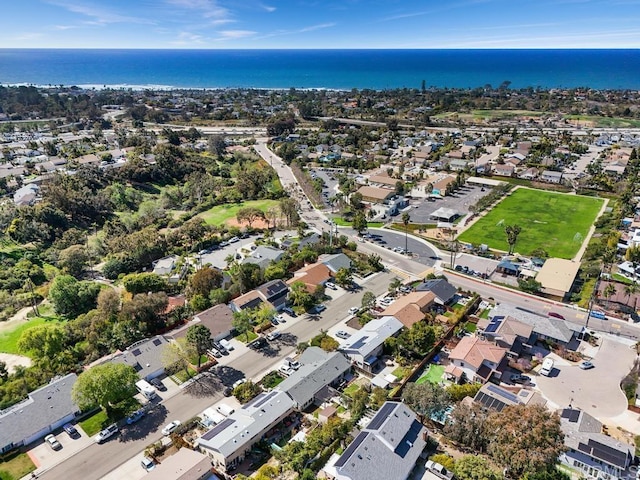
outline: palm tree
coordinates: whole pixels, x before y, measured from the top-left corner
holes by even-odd
[[[513,254],[517,240],[518,236],[521,232],[521,227],[517,225],[512,226],[508,225],[504,228],[507,236],[507,240],[509,247],[508,254]]]
[[[604,288],[603,294],[607,299],[607,308],[609,308],[610,298],[617,293],[617,290],[614,284],[610,283]]]
[[[406,212],[402,214],[402,223],[404,224],[405,228],[405,253],[408,253],[408,225],[410,221],[410,215]]]
[[[638,285],[635,283],[630,283],[632,284],[627,284],[624,289],[625,294],[627,298],[627,303],[631,296],[636,294],[639,290]],[[634,297],[634,304],[633,309],[635,313],[637,299],[638,298]]]

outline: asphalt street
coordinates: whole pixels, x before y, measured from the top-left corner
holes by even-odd
[[[164,425],[173,420],[185,421],[198,414],[222,398],[223,385],[230,385],[240,377],[257,378],[264,372],[277,366],[283,358],[295,351],[297,343],[311,339],[322,329],[327,330],[347,317],[349,307],[361,304],[362,295],[367,290],[379,295],[387,291],[389,282],[395,276],[391,273],[381,272],[360,283],[363,288],[353,293],[348,292],[332,301],[326,302],[327,309],[320,315],[300,317],[297,321],[285,323],[285,328],[281,328],[282,335],[278,341],[259,351],[248,350],[241,356],[220,368],[220,374],[211,374],[203,376],[176,395],[163,401],[145,418],[132,426],[123,428],[121,433],[100,445],[93,444],[60,464],[45,472],[39,474],[38,478],[49,480],[99,479],[110,472],[153,443],[161,438],[160,430]]]

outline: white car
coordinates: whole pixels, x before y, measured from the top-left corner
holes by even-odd
[[[325,285],[328,288],[333,290],[337,290],[337,286],[334,283],[330,282],[326,282]]]
[[[295,370],[290,367],[286,365],[281,365],[279,368],[279,372],[288,377],[289,376],[294,373]]]
[[[57,451],[58,450],[62,449],[62,446],[55,436],[52,434],[50,434],[45,437],[45,441],[52,449]]]
[[[335,336],[342,339],[346,339],[350,337],[351,336],[348,332],[341,330],[340,330],[336,332]]]
[[[234,350],[234,348],[232,344],[227,340],[226,339],[221,339],[219,342],[226,350],[230,351]]]
[[[108,426],[108,427],[101,431],[94,437],[94,441],[97,443],[101,443],[118,432],[118,426],[115,424],[113,424]]]
[[[165,426],[162,430],[162,434],[166,436],[170,435],[173,432],[182,424],[179,420],[174,420]]]
[[[234,389],[243,384],[247,382],[246,378],[242,378],[233,383],[232,388]]]
[[[354,315],[359,312],[360,309],[359,308],[354,306],[354,307],[349,308],[348,312],[350,315]]]

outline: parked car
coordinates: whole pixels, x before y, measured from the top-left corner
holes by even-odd
[[[294,370],[290,367],[286,365],[281,365],[279,368],[279,372],[288,377],[289,376],[294,373],[295,370]]]
[[[348,312],[350,315],[354,315],[358,313],[360,309],[359,308],[354,306],[354,307],[349,308]]]
[[[528,376],[520,374],[512,374],[510,377],[510,381],[513,383],[525,384],[530,382],[531,378]]]
[[[286,313],[290,316],[294,318],[298,316],[297,315],[293,309],[289,307],[284,307],[282,311]]]
[[[146,471],[150,471],[154,469],[155,468],[155,464],[153,460],[145,456],[144,456],[141,461],[141,465]]]
[[[266,346],[266,342],[264,338],[260,337],[253,341],[248,344],[248,347],[252,349],[257,350],[262,348]]]
[[[137,410],[131,414],[126,418],[126,422],[129,426],[139,421],[145,414],[144,410],[140,409],[138,410]]]
[[[279,323],[286,323],[286,320],[284,316],[279,314],[280,315],[276,315],[275,318]]]
[[[586,370],[594,368],[594,364],[590,361],[584,361],[579,364],[579,368]]]
[[[346,339],[350,337],[351,335],[345,331],[341,330],[336,332],[335,336],[342,339]]]
[[[233,392],[233,388],[231,387],[225,387],[223,391],[223,394],[226,398],[227,397],[231,396]]]
[[[78,438],[81,436],[77,429],[71,424],[69,423],[65,423],[62,428],[71,438]]]
[[[217,351],[221,353],[223,355],[228,355],[229,353],[227,349],[219,342],[215,342],[214,340],[213,345]]]
[[[267,340],[271,341],[275,340],[281,336],[281,333],[278,331],[273,331],[266,335]]]
[[[97,443],[101,443],[105,441],[107,439],[116,434],[119,430],[117,424],[116,425],[115,423],[110,425],[106,428],[101,431],[94,437],[94,441]]]
[[[606,320],[607,318],[604,312],[599,311],[595,310],[593,310],[590,312],[590,316],[594,318],[602,320]]]
[[[560,314],[559,313],[550,311],[549,313],[548,311],[548,316],[564,320],[566,318]]]
[[[215,358],[221,358],[222,356],[222,355],[217,349],[213,348],[207,350],[207,354]]]
[[[311,313],[313,313],[317,314],[323,312],[325,309],[326,311],[326,306],[322,304],[317,304],[319,305],[315,305],[311,310]]]
[[[182,424],[179,420],[174,420],[165,426],[162,430],[162,434],[166,436],[170,435],[173,432]]]
[[[243,384],[247,382],[247,380],[246,378],[242,378],[233,383],[232,388],[234,389]]]
[[[221,339],[219,342],[219,343],[222,347],[228,351],[233,351],[234,349],[233,345],[227,340],[225,339]]]
[[[328,288],[333,290],[337,290],[337,286],[334,283],[330,282],[326,282],[325,285]]]
[[[50,434],[45,437],[45,441],[50,447],[51,448],[56,451],[62,449],[62,446],[55,436],[56,435]]]
[[[232,237],[227,241],[230,243],[235,243],[239,242],[240,239],[236,236]]]
[[[167,389],[165,385],[163,383],[159,378],[154,378],[150,380],[151,385],[153,385],[157,390],[162,391],[166,391]]]
[[[270,321],[271,321],[272,325],[277,326],[279,323],[278,319],[276,317],[272,317]]]

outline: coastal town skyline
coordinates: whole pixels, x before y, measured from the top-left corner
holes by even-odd
[[[351,0],[346,2],[329,1],[325,2],[286,0],[234,2],[219,0],[171,0],[127,2],[116,0],[107,3],[84,0],[26,0],[22,2],[12,2],[4,6],[0,32],[0,48],[78,48],[237,49],[292,48],[308,49],[327,48],[443,48],[640,48],[640,31],[635,0],[570,0],[518,3],[517,7],[504,0],[471,0],[446,3],[413,0],[401,2]]]

